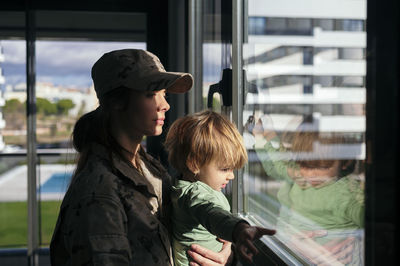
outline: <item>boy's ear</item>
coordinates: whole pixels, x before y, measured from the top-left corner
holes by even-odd
[[[355,160],[347,160],[342,163],[340,171],[340,176],[345,176],[350,174],[355,170],[355,166],[356,162]]]
[[[350,167],[353,162],[352,160],[346,160],[342,165],[342,170],[345,170]]]
[[[190,171],[194,174],[195,174],[195,175],[199,173],[199,171],[198,167],[191,163],[187,163],[187,166]]]

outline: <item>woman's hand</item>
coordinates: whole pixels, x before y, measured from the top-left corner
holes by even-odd
[[[191,248],[188,252],[189,256],[194,260],[190,262],[191,266],[205,265],[206,266],[229,265],[233,259],[233,255],[231,251],[231,242],[220,239],[217,239],[224,244],[220,252],[215,252],[196,244],[191,244]]]

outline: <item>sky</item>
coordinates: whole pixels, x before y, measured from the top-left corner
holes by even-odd
[[[106,52],[113,50],[128,48],[137,48],[146,49],[145,43],[111,42],[88,42],[46,41],[36,41],[36,70],[37,74],[36,79],[37,82],[50,82],[57,86],[61,86],[79,88],[87,88],[91,86],[92,82],[90,74],[91,68],[97,59]],[[0,40],[0,47],[3,47],[4,62],[0,62],[0,67],[5,78],[5,85],[13,85],[26,82],[26,44],[24,40]]]
[[[90,87],[92,83],[90,72],[92,66],[104,53],[112,50],[128,48],[135,48],[146,49],[146,43],[110,42],[44,41],[36,41],[36,82],[49,82],[56,86],[61,86],[71,88],[86,89]],[[2,47],[5,59],[4,62],[0,62],[0,67],[5,78],[5,85],[3,89],[8,85],[14,86],[20,83],[26,83],[26,44],[24,40],[0,40],[0,47]],[[222,48],[221,44],[213,44],[204,44],[203,49],[203,81],[206,83],[217,83],[221,78],[221,70],[223,67],[221,62]]]

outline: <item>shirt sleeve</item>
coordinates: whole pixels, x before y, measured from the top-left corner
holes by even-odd
[[[294,161],[290,161],[286,158],[287,159],[280,157],[280,152],[284,152],[284,149],[281,149],[280,141],[279,137],[275,137],[269,141],[265,141],[265,139],[256,139],[255,150],[257,155],[261,162],[264,169],[268,176],[278,180],[284,180],[292,182],[292,179],[288,173],[289,168],[297,169],[297,165]]]
[[[231,242],[233,241],[232,236],[233,230],[236,224],[241,221],[245,222],[246,221],[235,216],[230,212],[223,208],[218,198],[208,192],[200,186],[194,185],[188,192],[179,199],[178,204],[180,208],[184,208],[191,216],[196,218],[200,224],[206,228],[211,233],[223,239]]]
[[[71,228],[71,232],[66,232],[66,236],[67,247],[71,254],[71,265],[128,265],[131,259],[131,250],[127,236],[125,223],[127,219],[122,206],[110,198],[97,196],[85,198],[76,206],[70,206],[69,214],[76,217],[73,219],[66,219],[72,223],[65,228]]]
[[[334,215],[346,217],[361,228],[365,227],[364,226],[364,221],[365,205],[364,192],[360,185],[359,181],[350,179],[352,177],[345,177],[344,180],[348,182],[343,182],[343,186],[336,191],[336,198],[340,200],[335,201]]]

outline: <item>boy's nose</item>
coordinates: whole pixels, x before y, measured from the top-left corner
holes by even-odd
[[[234,179],[235,175],[234,177],[234,172],[232,171],[231,170],[228,174],[228,179],[230,180]]]

